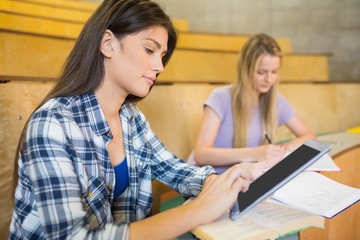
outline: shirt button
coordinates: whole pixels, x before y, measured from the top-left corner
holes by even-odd
[[[141,162],[138,164],[141,166],[144,164]]]
[[[112,190],[112,185],[110,184],[107,186],[109,190]]]
[[[93,192],[89,192],[88,195],[88,197],[93,197],[94,193],[93,195]]]

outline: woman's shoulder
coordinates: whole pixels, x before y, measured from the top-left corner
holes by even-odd
[[[280,93],[277,93],[277,108],[279,112],[280,116],[282,114],[288,115],[292,115],[296,112],[295,111],[291,104],[287,99],[287,98]]]
[[[59,112],[63,112],[69,110],[67,109],[71,109],[74,104],[78,99],[77,95],[76,97],[60,97],[52,98],[48,100],[35,111],[34,113],[49,112],[49,113],[52,112],[54,113]]]
[[[211,94],[210,94],[209,98],[218,98],[222,99],[227,98],[231,96],[231,89],[232,85],[227,85],[219,87],[218,87],[212,90]]]
[[[28,136],[44,137],[48,138],[49,137],[55,138],[60,141],[64,141],[64,134],[59,134],[74,125],[71,124],[77,121],[75,119],[85,119],[81,113],[75,113],[72,102],[77,101],[71,97],[56,97],[48,100],[31,114],[28,123],[27,131],[32,133]],[[70,129],[74,134],[74,127]]]
[[[229,94],[231,93],[232,85],[223,85],[225,86],[221,86],[214,89],[213,90],[212,92],[218,94]]]
[[[222,114],[231,110],[231,85],[226,85],[217,88],[212,91],[207,100],[204,104],[204,106],[207,106],[213,109],[219,116],[220,116],[224,115]]]

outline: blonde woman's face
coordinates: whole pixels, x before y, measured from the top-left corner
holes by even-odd
[[[259,59],[255,68],[254,79],[254,84],[257,94],[266,93],[269,91],[274,84],[278,78],[278,74],[280,69],[281,61],[280,57],[276,56],[268,55],[264,55],[259,58]]]

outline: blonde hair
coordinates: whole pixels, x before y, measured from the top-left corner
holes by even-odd
[[[249,126],[251,113],[257,102],[258,102],[260,111],[261,121],[263,129],[271,139],[275,139],[275,132],[277,125],[276,97],[277,87],[277,80],[268,92],[261,94],[258,101],[254,83],[254,75],[258,61],[262,56],[267,55],[282,57],[281,50],[276,41],[271,37],[265,34],[257,34],[249,39],[241,50],[237,66],[238,76],[237,80],[234,84],[232,90],[232,108],[234,123],[234,130],[233,147],[246,147]],[[265,143],[265,137],[261,143]]]

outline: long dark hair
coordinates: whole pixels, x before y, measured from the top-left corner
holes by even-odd
[[[130,34],[135,33],[155,25],[161,25],[167,29],[168,35],[167,51],[163,59],[164,67],[168,63],[176,46],[177,38],[177,33],[169,17],[158,4],[149,0],[104,0],[101,4],[88,20],[81,32],[77,40],[64,65],[58,81],[49,93],[45,97],[35,110],[35,111],[47,101],[56,97],[81,95],[95,90],[100,84],[104,76],[104,58],[100,50],[100,43],[104,32],[108,29],[112,31],[116,37],[120,39],[125,36]],[[21,135],[18,145],[16,154],[13,179],[13,193],[14,193],[18,178],[18,162],[19,154],[22,150],[23,143],[25,136],[27,125],[26,123]],[[136,96],[130,95],[126,99],[126,101],[136,101],[142,99]]]
[[[164,26],[168,32],[168,49],[166,54],[163,58],[163,64],[166,65],[170,58],[176,46],[177,36],[175,29],[170,20],[158,4],[148,0],[105,0],[94,13],[86,23],[76,42],[74,47],[65,63],[63,71],[58,82],[52,90],[43,100],[42,104],[54,97],[80,95],[92,91],[99,86],[104,74],[103,56],[99,48],[102,36],[105,30],[109,29],[120,39],[124,36],[141,31],[146,28],[156,25]],[[137,100],[137,97],[130,95],[126,100]]]

